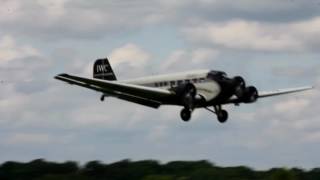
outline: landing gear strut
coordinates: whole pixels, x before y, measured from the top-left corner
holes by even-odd
[[[180,114],[182,120],[186,122],[190,120],[191,118],[192,113],[195,107],[195,103],[196,89],[194,85],[190,83],[189,84],[185,84],[183,88],[184,88],[182,92],[181,99],[181,104],[185,106],[184,107],[181,111]]]
[[[222,109],[221,105],[218,105],[214,106],[214,111],[208,108],[204,108],[211,112],[217,115],[217,118],[220,123],[225,123],[228,119],[228,113],[227,111]]]
[[[105,99],[105,95],[102,95],[100,98],[101,101],[104,101]]]

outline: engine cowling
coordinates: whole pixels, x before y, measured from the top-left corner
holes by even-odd
[[[245,88],[246,84],[245,81],[241,76],[237,76],[233,78],[235,89],[235,95],[239,98],[240,98],[244,95],[246,87]]]
[[[242,99],[244,103],[251,103],[255,102],[258,98],[258,93],[257,89],[253,86],[248,86],[250,87],[245,88],[243,96],[241,99]]]
[[[193,109],[195,105],[196,95],[197,93],[196,88],[192,83],[188,83],[186,84],[182,84],[175,88],[174,91],[175,91],[177,96],[178,96],[178,99],[182,105],[186,107],[186,108]]]
[[[234,92],[235,94],[242,102],[247,103],[252,103],[256,101],[258,97],[258,93],[257,89],[253,86],[246,87],[246,84],[244,79],[240,76],[237,76],[233,78],[234,85],[235,87]]]

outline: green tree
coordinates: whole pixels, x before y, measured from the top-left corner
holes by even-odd
[[[266,179],[273,180],[295,180],[297,179],[294,173],[292,173],[294,172],[284,168],[275,168],[269,171],[270,174],[268,178]]]

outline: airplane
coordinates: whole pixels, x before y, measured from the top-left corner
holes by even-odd
[[[180,113],[181,119],[186,122],[190,120],[194,110],[198,108],[204,108],[212,113],[216,114],[217,118],[220,123],[226,122],[228,118],[228,112],[222,108],[223,105],[230,104],[239,105],[243,103],[247,104],[256,102],[258,99],[268,97],[298,92],[312,89],[313,87],[309,86],[272,91],[258,92],[257,88],[253,86],[247,86],[245,80],[241,76],[237,76],[230,78],[224,71],[208,70],[200,70],[178,73],[145,77],[128,80],[118,81],[116,76],[107,58],[96,60],[93,67],[93,78],[88,78],[66,74],[57,74],[54,78],[65,82],[69,84],[79,86],[100,92],[102,93],[100,100],[104,101],[105,97],[113,97],[153,108],[158,108],[162,105],[176,105],[184,107]]]

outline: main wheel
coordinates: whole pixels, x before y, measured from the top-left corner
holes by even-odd
[[[105,100],[105,96],[103,94],[100,98],[100,101],[104,101]]]
[[[191,110],[185,108],[181,110],[180,115],[182,120],[186,122],[190,120],[191,116]]]
[[[218,121],[221,123],[225,123],[227,121],[228,117],[228,112],[224,110],[221,110],[217,115]]]

